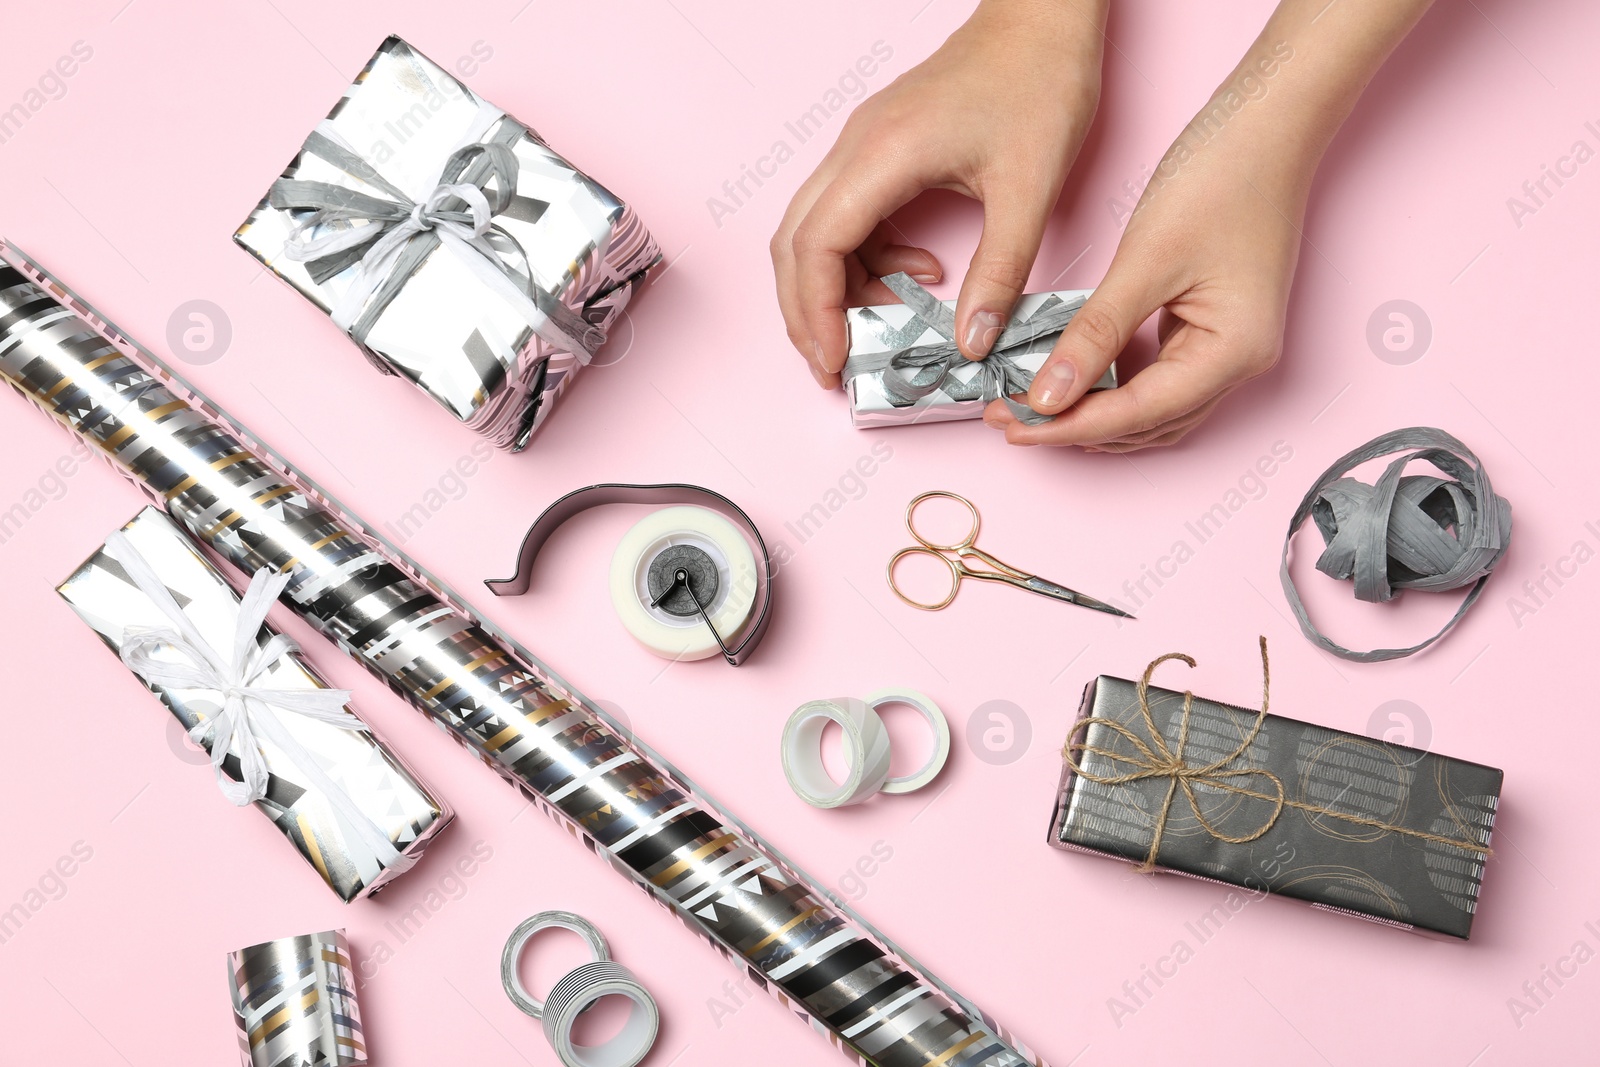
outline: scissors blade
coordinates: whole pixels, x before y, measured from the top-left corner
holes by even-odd
[[[1124,618],[1135,619],[1132,614],[1109,604],[1053,582],[1035,576],[1031,576],[1019,582],[1023,587],[1039,594],[1080,606]]]

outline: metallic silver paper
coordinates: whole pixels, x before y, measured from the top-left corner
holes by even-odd
[[[345,902],[369,895],[410,868],[454,816],[375,735],[285,713],[279,720],[333,784],[342,787],[354,806],[393,844],[399,859],[376,855],[293,758],[265,738],[259,738],[269,774],[267,795],[254,805],[268,816],[325,881]],[[239,612],[239,596],[164,512],[148,507],[121,529],[159,576],[185,614],[221,650],[231,645]],[[101,549],[57,589],[110,648],[119,652],[130,633],[170,628],[170,624],[150,598],[130,581],[120,563]],[[145,682],[186,730],[215,717],[223,704],[216,690],[168,688]],[[331,688],[299,654],[291,653],[276,661],[265,675],[263,687],[277,689]],[[262,646],[278,631],[263,625],[256,642]],[[237,758],[230,757],[233,777],[237,780]]]
[[[365,1067],[369,1061],[362,1032],[350,948],[343,929],[284,938],[236,950],[228,955],[230,987],[243,1067]]]
[[[352,151],[417,203],[428,200],[450,155],[465,143],[498,142],[509,145],[517,163],[516,194],[494,221],[526,251],[533,284],[603,334],[622,313],[639,282],[660,259],[660,249],[631,208],[544,144],[535,132],[504,116],[479,134],[479,117],[493,108],[403,40],[388,38],[316,131]],[[514,450],[523,448],[587,357],[554,346],[538,336],[508,302],[487,289],[448,248],[431,251],[372,325],[362,346],[379,369],[408,379],[491,443]],[[306,263],[291,259],[286,250],[309,211],[279,210],[263,199],[234,236],[237,242],[327,313],[358,273],[353,265],[318,283]],[[383,196],[382,191],[317,156],[309,143],[284,172],[283,179],[324,183],[365,196]],[[307,237],[348,229],[353,223],[342,221],[315,226]]]
[[[1377,923],[1467,939],[1477,906],[1503,779],[1498,769],[1270,714],[1258,734],[1249,734],[1259,712],[1193,696],[1185,725],[1186,694],[1152,686],[1147,690],[1151,717],[1168,749],[1181,753],[1194,801],[1176,795],[1159,840],[1155,868],[1233,884],[1255,893],[1272,892]],[[1052,846],[1096,852],[1137,862],[1149,858],[1164,797],[1174,786],[1171,776],[1138,771],[1153,749],[1143,726],[1138,682],[1103,675],[1088,683],[1072,738],[1087,746],[1077,757],[1088,778],[1065,766],[1048,837]],[[1273,803],[1258,796],[1271,775],[1281,781],[1289,806],[1274,814]],[[1423,839],[1423,832],[1457,842]]]
[[[896,399],[882,382],[884,372],[851,375],[847,362],[845,381],[853,427],[862,428],[979,419],[987,402],[981,398],[978,363],[966,362],[956,364],[942,388],[925,397],[910,402]],[[912,309],[903,303],[846,309],[849,344],[848,359],[857,359],[942,344],[946,339],[916,316]],[[1013,312],[1013,321],[1025,320],[1053,296],[1064,302],[1083,301],[1093,290],[1068,290],[1027,294],[1020,297]],[[1014,356],[1017,366],[1031,375],[1043,365],[1053,345],[1053,338],[1029,347],[1034,350]],[[1114,365],[1106,371],[1093,389],[1114,388],[1117,383]],[[955,300],[940,302],[953,312]]]
[[[1043,1062],[974,1005],[938,980],[678,772],[437,579],[427,573],[77,298],[30,263],[32,282],[13,269],[0,271],[0,376],[107,456],[212,550],[247,572],[267,565],[293,574],[284,602],[476,754],[623,875],[633,880],[857,1062],[882,1067],[1016,1067]],[[123,350],[100,337],[97,328],[127,345]],[[68,309],[39,284],[73,303]]]

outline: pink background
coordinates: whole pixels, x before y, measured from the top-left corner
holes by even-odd
[[[625,637],[602,591],[610,550],[633,514],[592,514],[551,543],[536,595],[489,605],[492,614],[807,868],[1054,1063],[1402,1063],[1476,1064],[1569,1061],[1591,1047],[1600,964],[1576,966],[1575,943],[1600,948],[1594,809],[1593,618],[1600,567],[1562,563],[1578,542],[1600,549],[1600,504],[1588,455],[1597,372],[1584,316],[1594,301],[1600,162],[1590,162],[1519,226],[1506,201],[1580,139],[1600,148],[1600,83],[1592,3],[1441,3],[1375,82],[1325,163],[1311,208],[1283,362],[1178,449],[1126,457],[1010,448],[979,423],[858,433],[786,346],[765,247],[787,201],[844,122],[801,145],[785,129],[879,41],[893,51],[871,90],[923,58],[967,13],[958,0],[768,6],[684,0],[635,4],[91,1],[12,6],[0,47],[0,110],[20,101],[78,40],[93,54],[0,148],[0,228],[151,346],[168,353],[167,320],[186,300],[212,300],[232,322],[232,347],[191,377],[372,522],[393,521],[443,482],[454,494],[404,546],[479,601],[480,579],[505,574],[524,526],[555,495],[596,480],[684,480],[727,491],[793,552],[768,640],[749,666],[665,665]],[[555,1062],[538,1029],[501,995],[496,960],[510,927],[536,910],[571,907],[593,918],[661,1001],[665,1027],[650,1063],[832,1065],[839,1055],[764,996],[724,988],[735,970],[350,662],[295,624],[313,657],[459,811],[458,825],[380,899],[342,907],[263,819],[222,802],[207,769],[177,757],[163,712],[52,590],[140,501],[98,463],[55,483],[46,476],[70,442],[16,397],[1,402],[0,512],[22,502],[29,516],[0,545],[6,709],[0,718],[1,910],[46,883],[46,902],[0,946],[0,1059],[7,1063],[229,1063],[235,1057],[222,961],[230,948],[343,924],[369,971],[360,1001],[377,1063]],[[492,48],[466,80],[639,207],[673,262],[636,304],[607,365],[583,376],[527,454],[495,457],[457,485],[448,473],[475,441],[398,379],[380,379],[326,320],[229,242],[232,231],[383,36],[396,31],[443,64]],[[1496,850],[1472,943],[1438,943],[1273,900],[1247,907],[1203,945],[1186,930],[1224,891],[1045,847],[1062,739],[1085,681],[1181,648],[1202,661],[1187,681],[1203,694],[1249,704],[1258,692],[1257,633],[1272,640],[1276,710],[1343,729],[1406,736],[1507,772]],[[1446,427],[1476,448],[1517,513],[1515,544],[1474,615],[1439,647],[1411,661],[1361,667],[1317,654],[1290,623],[1275,577],[1284,524],[1305,487],[1334,456],[1377,433],[1416,422]],[[1150,166],[1252,37],[1272,5],[1251,0],[1218,17],[1188,3],[1118,0],[1100,118],[1043,246],[1033,288],[1094,285],[1120,236],[1108,201]],[[950,767],[933,789],[840,812],[809,810],[785,788],[776,751],[782,720],[802,700],[886,686],[920,687],[948,709],[957,739]],[[911,495],[936,486],[968,493],[983,510],[988,549],[1088,592],[1111,597],[1186,539],[1195,552],[1127,624],[999,588],[968,588],[946,613],[918,614],[893,600],[880,577]],[[1300,553],[1311,600],[1338,636],[1374,644],[1429,631],[1454,598],[1372,609],[1311,570],[1314,534]],[[952,195],[914,206],[901,224],[959,271],[976,240],[979,212]],[[1369,315],[1394,298],[1415,302],[1432,322],[1432,347],[1405,366],[1379,360],[1366,342]],[[998,699],[1031,724],[1031,745],[1007,766],[979,760],[963,738],[975,708]],[[1186,529],[1280,442],[1292,456],[1203,545]],[[803,544],[789,528],[879,441],[893,453]],[[706,202],[781,139],[797,154],[719,225]],[[1194,955],[1138,1005],[1122,990],[1184,939]],[[387,924],[433,892],[436,911],[403,943]],[[1564,584],[1514,613],[1521,585],[1560,565]],[[540,981],[577,956],[576,942],[541,943]],[[1547,967],[1577,972],[1534,1002],[1521,990]],[[93,856],[58,883],[47,874],[79,841]],[[858,882],[844,876],[876,848],[893,854]],[[490,855],[467,878],[452,872],[474,847]]]

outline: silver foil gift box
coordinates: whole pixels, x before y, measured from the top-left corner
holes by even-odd
[[[410,380],[470,428],[500,447],[521,450],[580,368],[588,363],[661,253],[634,210],[546,145],[535,132],[482,99],[398,37],[388,38],[235,235],[236,241],[335,320],[380,370]]]
[[[846,311],[849,348],[843,375],[853,426],[860,428],[978,419],[989,401],[1023,393],[1047,358],[1061,330],[1093,291],[1073,290],[1027,294],[1019,298],[1009,323],[984,361],[969,361],[955,348],[954,300],[939,301],[903,273],[881,279],[904,302],[896,304],[851,308]],[[1117,383],[1114,365],[1092,388],[1114,388]],[[1016,405],[1019,415],[1031,415]]]
[[[349,944],[343,930],[329,930],[312,934],[281,938],[228,953],[230,987],[243,1067],[364,1067],[369,1061],[355,993],[356,984]]]
[[[143,647],[149,658],[135,672],[193,737],[212,754],[223,790],[236,803],[252,803],[267,816],[345,902],[370,894],[411,867],[434,837],[452,820],[452,812],[344,706],[345,692],[333,690],[271,625],[242,623],[242,600],[181,529],[161,511],[147,507],[59,587],[60,594],[126,663]],[[249,662],[249,676],[229,679],[196,677],[197,660],[212,660],[225,673],[230,658]],[[320,691],[326,710],[290,707],[308,691]],[[256,696],[230,703],[222,691],[230,682]]]

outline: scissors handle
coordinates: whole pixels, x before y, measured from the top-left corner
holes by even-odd
[[[952,550],[962,559],[975,558],[988,565],[993,571],[982,571],[963,566],[959,568],[965,576],[990,580],[1012,580],[1014,585],[1033,578],[1033,576],[1000,560],[970,543]]]
[[[962,578],[973,574],[958,561],[932,548],[920,545],[900,549],[890,560],[887,569],[888,584],[898,598],[916,608],[929,611],[941,610],[953,601],[958,591]],[[898,586],[895,569],[901,560],[911,555],[922,555],[932,557],[948,568],[950,575],[950,587],[948,593],[939,601],[922,601],[908,595]]]
[[[981,523],[979,513],[971,501],[957,494],[942,490],[923,492],[911,500],[906,509],[905,524],[912,537],[925,548],[941,551],[965,553],[975,542]],[[918,506],[932,498],[948,499],[962,505],[971,516],[971,525],[965,536],[953,542],[943,543],[926,537],[916,529],[915,516]]]

